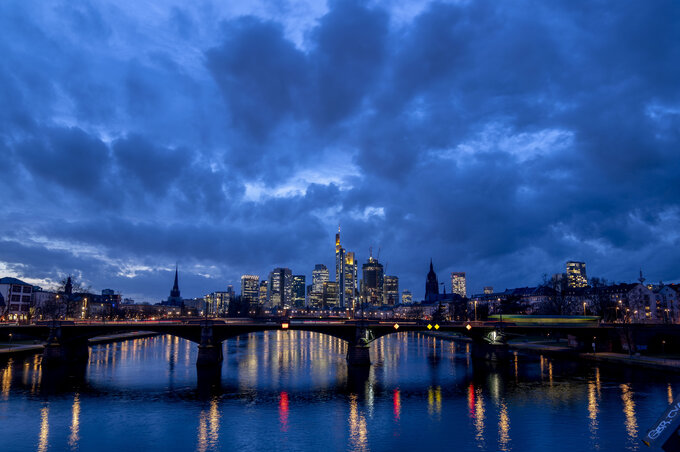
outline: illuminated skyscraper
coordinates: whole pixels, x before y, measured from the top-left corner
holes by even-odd
[[[268,280],[264,280],[259,283],[259,299],[258,301],[260,306],[264,306],[268,305]]]
[[[339,227],[336,236],[336,282],[338,282],[339,298],[339,306],[343,308],[353,308],[354,306],[357,283],[357,270],[358,266],[353,252],[348,252],[341,246],[340,239],[340,229]]]
[[[370,256],[367,262],[362,265],[362,279],[361,290],[362,302],[367,304],[376,305],[382,304],[383,300],[384,280],[384,272],[382,264],[379,263],[378,260]]]
[[[322,264],[316,264],[314,269],[312,272],[312,292],[317,293],[323,293],[323,283],[329,281],[329,272],[326,266]]]
[[[339,286],[336,282],[328,281],[323,284],[322,303],[322,308],[331,308],[339,306]]]
[[[390,305],[394,305],[399,303],[399,281],[397,276],[384,275],[384,289],[383,294],[384,300],[384,304]]]
[[[250,307],[254,307],[258,304],[259,300],[259,276],[255,275],[241,275],[241,294],[242,302],[247,302]]]
[[[408,304],[412,303],[412,294],[410,290],[404,290],[402,293],[401,300],[402,304]]]
[[[305,292],[306,280],[305,275],[293,275],[292,280],[292,302],[293,306],[300,307],[305,306]]]
[[[269,274],[268,295],[268,304],[270,307],[284,309],[290,307],[292,303],[292,271],[287,268],[276,268]]]
[[[439,286],[437,276],[433,269],[433,264],[431,259],[429,271],[427,275],[426,286],[424,301],[427,302],[434,302],[438,300],[439,296]]]
[[[465,272],[451,272],[451,282],[452,292],[459,295],[464,298],[466,297],[466,276]]]
[[[566,265],[567,275],[568,287],[573,288],[586,287],[588,283],[586,275],[586,265],[584,262],[574,261],[568,261]]]

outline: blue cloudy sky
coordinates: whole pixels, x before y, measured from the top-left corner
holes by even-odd
[[[562,272],[567,259],[586,260],[589,274],[619,281],[634,280],[641,267],[651,281],[680,280],[680,4],[675,1],[514,1],[478,0],[439,2],[403,0],[369,1],[83,1],[0,1],[0,199],[0,273],[47,286],[72,273],[96,290],[111,287],[142,302],[168,297],[175,262],[180,262],[182,295],[190,298],[237,283],[242,272],[264,275],[278,265],[309,276],[315,263],[334,266],[334,234],[340,222],[345,246],[364,262],[372,245],[391,274],[401,276],[400,286],[422,296],[430,256],[441,279],[450,271],[466,271],[471,293],[491,284],[497,289],[537,284],[544,273]]]

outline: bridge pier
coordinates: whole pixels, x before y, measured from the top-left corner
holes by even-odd
[[[198,356],[197,360],[196,365],[200,367],[213,366],[220,366],[223,360],[222,343],[219,343],[219,345],[198,345]]]
[[[222,346],[222,342],[215,340],[212,322],[206,320],[201,329],[201,341],[198,347],[198,355],[196,365],[199,367],[220,367],[223,360]]]
[[[353,366],[371,366],[370,353],[370,347],[367,345],[351,345],[351,343],[348,347],[347,355],[346,357],[348,365]]]

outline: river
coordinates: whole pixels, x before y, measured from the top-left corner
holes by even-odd
[[[65,370],[41,368],[39,355],[0,360],[0,450],[4,452],[32,450],[44,451],[199,450],[267,451],[288,450],[311,451],[591,451],[644,450],[640,438],[680,392],[680,376],[670,373],[559,361],[539,356],[515,356],[501,362],[480,361],[471,357],[467,343],[447,341],[416,333],[398,333],[372,343],[371,370],[349,370],[344,358],[346,351],[343,341],[316,333],[295,331],[255,333],[224,342],[224,363],[219,380],[198,381],[196,367],[197,345],[168,335],[93,346],[87,365]]]

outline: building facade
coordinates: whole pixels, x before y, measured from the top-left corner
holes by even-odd
[[[341,246],[340,239],[340,229],[339,227],[336,236],[336,279],[339,289],[339,307],[344,308],[353,308],[355,303],[355,296],[357,285],[357,263],[353,252],[348,252]]]
[[[259,287],[259,305],[262,306],[267,306],[268,304],[268,288],[269,282],[266,280],[260,282]]]
[[[362,276],[361,291],[362,303],[372,305],[378,305],[383,303],[384,277],[384,272],[383,265],[378,262],[378,260],[370,256],[367,262],[362,265]]]
[[[306,279],[305,275],[293,275],[292,280],[292,305],[296,307],[303,307],[305,304],[305,295]]]
[[[259,276],[254,275],[245,274],[241,276],[241,296],[243,304],[248,303],[249,309],[256,308],[259,302],[259,289],[260,285]]]
[[[276,268],[269,274],[268,295],[268,306],[274,308],[285,309],[291,307],[292,303],[292,271],[287,268]]]
[[[10,277],[0,278],[0,296],[4,301],[4,312],[0,312],[0,318],[3,317],[8,320],[13,321],[28,321],[31,315],[30,311],[32,300],[33,287],[32,285],[18,279]]]
[[[383,304],[388,305],[395,305],[399,303],[399,280],[397,276],[384,275]]]
[[[567,283],[569,288],[579,288],[588,286],[588,282],[586,274],[586,265],[584,262],[574,261],[568,261],[566,265]]]
[[[321,293],[323,292],[323,284],[329,281],[329,272],[327,267],[323,264],[316,264],[314,269],[312,272],[312,292]]]
[[[340,301],[340,295],[339,286],[337,282],[328,281],[324,283],[322,295],[322,308],[330,308],[339,307]]]
[[[457,294],[464,298],[467,296],[466,291],[466,272],[452,272],[451,275],[451,292]]]

